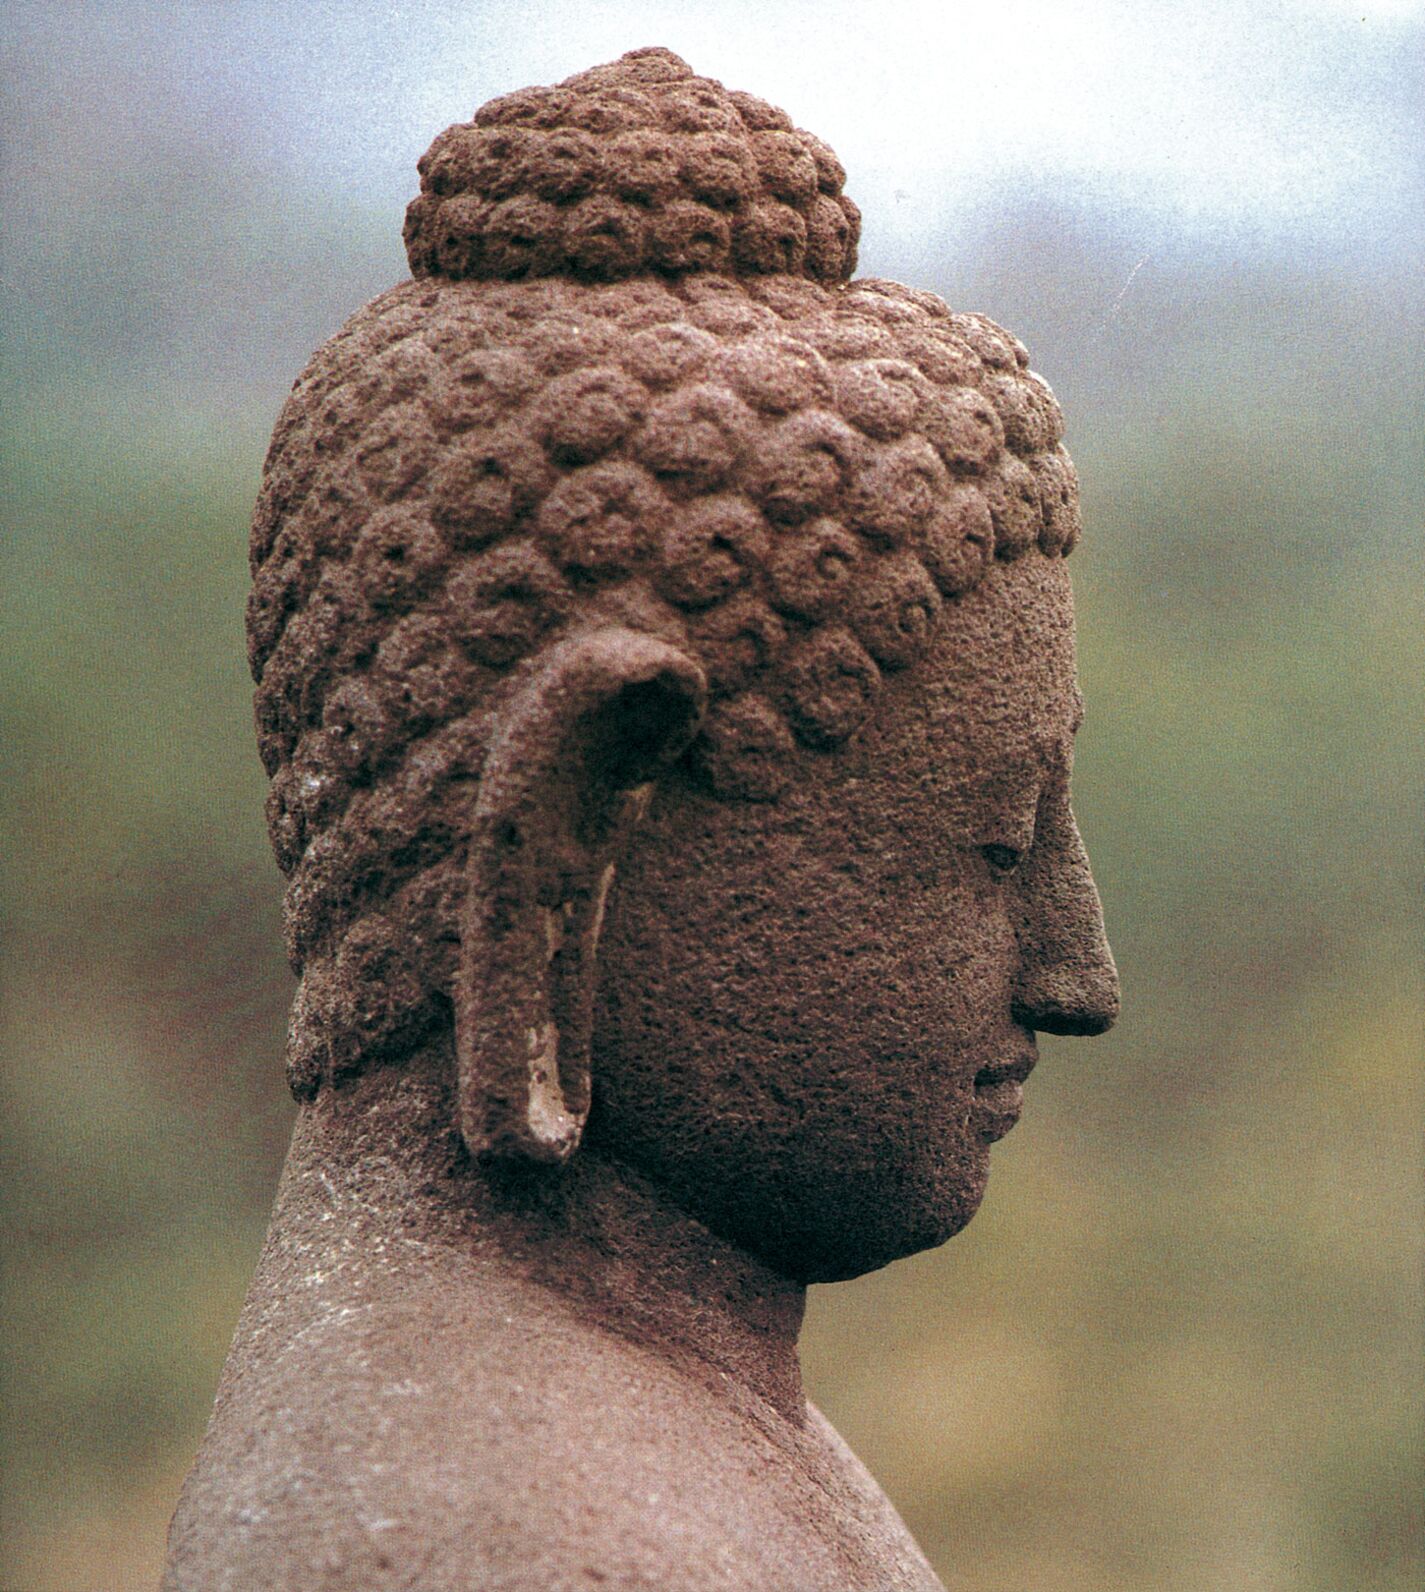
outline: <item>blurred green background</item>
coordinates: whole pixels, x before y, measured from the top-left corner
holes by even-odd
[[[1420,707],[1422,599],[1422,8],[1411,0],[966,5],[760,5],[142,4],[6,5],[3,258],[5,500],[0,574],[2,1156],[6,1226],[4,1570],[15,1592],[118,1592],[155,1583],[167,1517],[198,1436],[262,1232],[292,1115],[280,1073],[289,980],[278,946],[279,879],[266,848],[241,633],[247,519],[269,426],[305,356],[367,298],[404,275],[398,229],[416,158],[438,129],[491,95],[662,41],[705,72],[778,101],[837,147],[867,217],[861,271],[923,284],[1018,331],[1065,403],[1089,532],[1075,561],[1087,719],[1076,792],[1126,989],[1122,1022],[1101,1041],[1048,1041],[1023,1125],[1000,1149],[985,1210],[952,1245],[855,1283],[813,1291],[804,1351],[812,1393],[886,1486],[950,1586],[984,1592],[1393,1592],[1425,1584],[1422,1530]]]

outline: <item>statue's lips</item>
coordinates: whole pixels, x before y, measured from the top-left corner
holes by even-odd
[[[1019,1119],[1023,1100],[1023,1083],[1035,1066],[1037,1056],[1031,1052],[1022,1056],[982,1068],[976,1075],[973,1084],[975,1125],[986,1140],[992,1142],[1006,1135]]]

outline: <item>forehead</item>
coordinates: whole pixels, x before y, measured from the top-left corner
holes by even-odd
[[[1004,799],[1065,767],[1082,709],[1075,674],[1073,604],[1069,576],[1062,560],[1032,553],[1012,563],[994,565],[981,585],[946,608],[928,654],[907,673],[891,677],[865,734],[835,762],[843,778],[877,790],[882,805],[903,825],[928,802],[944,818],[946,804],[968,807]]]

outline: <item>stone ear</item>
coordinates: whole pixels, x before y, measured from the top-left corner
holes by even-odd
[[[567,1159],[578,1145],[590,1103],[589,1043],[597,975],[597,944],[608,892],[623,844],[645,809],[657,774],[686,748],[697,731],[706,701],[706,680],[696,663],[669,643],[622,627],[583,630],[552,647],[500,714],[485,764],[472,826],[455,1001],[459,1127],[471,1154],[556,1164]]]

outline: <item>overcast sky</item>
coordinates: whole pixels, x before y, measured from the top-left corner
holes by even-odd
[[[1192,231],[1263,226],[1292,235],[1346,238],[1409,225],[1421,206],[1425,91],[1425,0],[889,0],[796,4],[781,0],[556,0],[549,4],[480,0],[380,4],[324,0],[214,0],[210,3],[47,2],[6,5],[12,23],[6,119],[12,128],[11,168],[87,152],[199,135],[223,145],[239,161],[289,171],[329,190],[383,204],[413,189],[412,163],[436,131],[498,92],[558,78],[642,44],[668,44],[700,71],[774,100],[836,147],[851,174],[848,191],[875,207],[878,193],[955,204],[1009,188],[1057,192],[1089,203],[1136,207]]]

